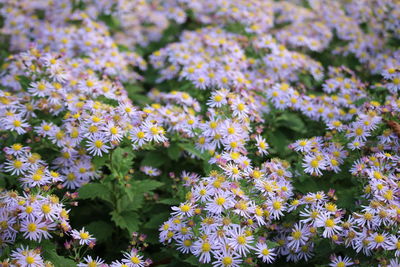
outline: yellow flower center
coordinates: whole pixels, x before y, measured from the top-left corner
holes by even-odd
[[[139,258],[135,256],[132,256],[134,257],[130,257],[132,258],[130,259],[132,263],[137,264],[139,264],[141,262]]]
[[[325,221],[325,226],[328,227],[333,227],[335,224],[334,220],[330,219],[329,219]]]
[[[89,87],[89,88],[94,86],[94,82],[90,80],[87,80],[86,83],[87,87]]]
[[[35,258],[31,256],[26,256],[25,260],[27,264],[31,264],[35,263]]]
[[[209,252],[211,250],[211,246],[210,243],[206,242],[202,244],[202,248],[201,246],[203,252]]]
[[[246,244],[246,237],[243,235],[239,235],[237,238],[237,242],[242,245],[245,244]]]
[[[85,232],[81,232],[83,233],[80,233],[80,238],[85,240],[89,238],[89,234]]]
[[[190,210],[190,206],[185,204],[186,205],[182,205],[180,209],[181,209],[182,212],[188,212]]]
[[[42,175],[37,173],[36,173],[32,176],[32,178],[34,181],[38,181],[42,180]]]
[[[261,149],[265,149],[266,147],[266,146],[265,142],[261,141],[259,144],[259,146]]]
[[[88,128],[88,129],[90,133],[94,133],[98,131],[98,127],[93,125]]]
[[[363,129],[362,128],[358,128],[355,130],[355,133],[357,136],[361,136],[363,133]]]
[[[223,98],[223,97],[219,95],[215,95],[214,97],[214,101],[219,102],[221,102]]]
[[[376,235],[374,239],[376,243],[380,243],[384,242],[385,239],[383,235],[378,235],[380,234]]]
[[[28,224],[27,228],[28,232],[32,232],[36,231],[37,227],[38,226],[34,223],[29,223],[31,224]]]
[[[33,207],[31,206],[27,206],[25,210],[25,212],[29,214],[33,212]]]
[[[22,145],[20,144],[13,144],[12,147],[13,150],[18,151],[22,149]]]
[[[364,214],[364,219],[368,220],[372,220],[373,216],[372,214],[367,212],[367,213]]]
[[[155,126],[154,126],[150,128],[151,133],[154,135],[158,134],[158,128]]]
[[[319,166],[319,161],[316,159],[312,160],[310,163],[311,167],[316,168]]]
[[[223,265],[226,266],[230,266],[233,262],[233,258],[228,256],[227,256],[223,258],[222,261]]]
[[[268,249],[264,248],[261,252],[262,255],[266,256],[270,254],[270,251]]]
[[[118,133],[118,129],[115,127],[111,127],[110,130],[111,134],[116,135]]]
[[[22,122],[18,120],[14,120],[13,123],[14,126],[16,127],[20,127],[22,124]]]
[[[141,131],[136,134],[137,138],[141,139],[145,137],[145,133]]]
[[[218,197],[215,202],[216,202],[216,204],[220,206],[224,204],[226,201],[227,200],[223,197]]]
[[[19,169],[22,167],[23,163],[21,161],[17,160],[16,159],[13,163],[14,168]]]
[[[103,147],[104,144],[103,143],[101,140],[96,140],[94,143],[94,144],[96,148],[100,148]]]
[[[43,213],[48,214],[51,210],[50,206],[46,204],[42,205],[41,211],[42,209]]]
[[[51,126],[46,124],[47,125],[43,125],[42,129],[45,131],[47,131],[51,130]]]
[[[38,88],[39,91],[42,91],[46,89],[46,88],[45,84],[41,83],[39,83],[37,88]]]
[[[301,231],[297,231],[299,230],[292,232],[292,236],[295,240],[299,240],[300,239],[302,235]]]
[[[282,206],[282,203],[278,201],[274,201],[272,205],[275,210],[280,210]]]

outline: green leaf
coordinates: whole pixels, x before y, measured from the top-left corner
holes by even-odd
[[[92,161],[96,168],[97,169],[101,168],[102,167],[106,164],[107,158],[108,157],[103,156],[105,157],[101,157],[95,156],[97,157],[94,157]]]
[[[141,208],[144,202],[144,193],[147,193],[160,187],[164,184],[160,182],[153,180],[148,179],[146,180],[134,180],[130,182],[131,187],[125,187],[124,190],[125,194],[122,198],[118,200],[118,204],[121,208],[121,210],[130,211],[135,211]]]
[[[303,133],[307,132],[306,131],[306,127],[303,121],[300,116],[295,113],[284,113],[283,115],[276,119],[278,120],[276,121],[278,126],[282,126],[290,129],[296,132]]]
[[[315,180],[318,179],[322,179],[324,178],[319,178],[309,177],[304,179],[304,182],[295,181],[294,184],[295,188],[302,193],[312,192],[321,189],[320,187]]]
[[[366,102],[367,100],[368,102],[368,98],[364,97],[365,98],[357,99],[355,102],[354,100],[354,104],[357,106],[360,106]]]
[[[55,267],[72,267],[77,266],[75,262],[72,260],[59,255],[53,250],[44,250],[42,254],[45,259],[48,260],[53,263]]]
[[[305,179],[309,179],[309,176],[305,175],[300,175],[298,178],[300,182],[303,182],[307,180]]]
[[[146,180],[135,180],[131,182],[132,186],[132,189],[135,194],[141,194],[146,193],[150,191],[154,190],[164,185],[164,183],[157,181],[148,179]]]
[[[167,199],[163,199],[157,202],[158,203],[170,205],[176,205],[180,204],[180,201],[177,199],[173,198],[169,198]]]
[[[153,151],[146,153],[146,154],[144,158],[141,163],[141,166],[147,166],[158,167],[164,164],[166,160],[166,159],[165,155],[164,155],[158,151]]]
[[[111,236],[113,231],[113,227],[111,224],[104,221],[95,221],[85,226],[88,231],[92,234],[93,234],[96,239],[101,242],[108,241]]]
[[[279,246],[280,245],[276,242],[270,241],[271,240],[266,240],[266,245],[267,243],[268,248],[274,248]]]
[[[340,207],[343,207],[347,209],[351,209],[354,208],[355,204],[355,200],[354,196],[356,195],[356,190],[353,188],[343,188],[343,187],[335,191],[338,198],[337,203]]]
[[[29,78],[24,76],[18,76],[18,80],[22,88],[26,90],[29,88],[30,82],[31,82]]]
[[[209,160],[210,156],[208,153],[203,153],[199,150],[192,144],[188,143],[183,143],[179,144],[180,147],[189,153],[196,156],[197,157],[203,160]]]
[[[98,198],[102,200],[107,201],[112,204],[112,193],[107,186],[97,183],[90,183],[83,186],[78,190],[78,194],[80,199],[91,199]]]
[[[280,156],[285,156],[290,150],[289,151],[288,146],[290,143],[287,137],[280,131],[278,131],[268,137],[268,140],[271,145]]]
[[[131,93],[130,95],[129,93],[129,98],[133,100],[134,102],[139,104],[141,105],[150,104],[151,102],[151,100],[145,95],[137,93]]]
[[[132,167],[134,155],[132,149],[129,147],[121,148],[123,147],[118,147],[113,151],[112,156],[112,170],[115,171],[121,176],[125,175],[129,170]]]
[[[175,161],[179,159],[181,152],[181,148],[175,143],[171,144],[168,148],[167,153],[170,159],[175,160]]]
[[[215,170],[215,165],[211,164],[207,161],[204,161],[203,166],[203,170],[206,175],[210,173],[214,168]]]
[[[332,246],[329,242],[328,240],[324,239],[320,240],[319,239],[316,243],[315,250],[316,254],[321,256],[329,254],[331,252]]]
[[[40,244],[32,242],[32,243],[29,242],[28,244],[30,248],[34,248],[41,247],[42,252],[42,256],[43,256],[45,260],[47,260],[51,262],[57,267],[71,267],[76,266],[76,263],[72,260],[64,257],[57,254],[56,249],[56,245],[52,242],[49,240],[43,240]]]
[[[137,213],[133,211],[126,211],[121,213],[117,213],[117,211],[113,211],[109,214],[111,215],[111,219],[115,222],[116,225],[123,229],[127,229],[130,233],[135,232],[139,230],[139,218]]]
[[[183,261],[187,263],[188,263],[193,266],[200,266],[200,265],[199,259],[193,255],[190,256]],[[211,266],[209,265],[201,265],[202,266]]]
[[[125,191],[126,195],[125,195],[120,199],[119,200],[119,204],[121,208],[121,210],[124,210],[135,211],[141,208],[144,202],[144,197],[143,193],[137,194],[139,193],[135,193],[131,188],[125,188]]]
[[[163,212],[151,216],[150,220],[146,223],[145,223],[144,227],[147,228],[151,229],[155,228],[159,228],[159,227],[163,222],[167,220],[170,215],[170,213],[168,212]]]
[[[126,84],[125,87],[128,93],[128,95],[132,93],[132,94],[136,93],[140,93],[144,91],[144,88],[141,86],[137,84]]]
[[[311,75],[307,74],[300,74],[302,73],[298,74],[299,79],[302,84],[303,82],[307,89],[308,88],[312,88],[313,86],[313,79]]]
[[[5,177],[1,175],[0,178],[0,190],[4,189],[6,185],[6,178]]]

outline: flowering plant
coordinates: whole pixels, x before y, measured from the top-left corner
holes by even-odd
[[[399,266],[400,248],[400,99],[400,2],[393,0],[306,1],[234,0],[229,1],[137,0],[58,0],[1,0],[0,103],[0,246],[2,266],[76,266],[80,267],[209,266],[233,267],[269,264],[277,266],[312,264],[316,266]]]

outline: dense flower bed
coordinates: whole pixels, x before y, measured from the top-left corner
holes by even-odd
[[[227,267],[272,265],[279,266],[400,266],[400,99],[400,2],[395,0],[297,0],[283,1],[261,0],[216,0],[212,1],[158,0],[0,0],[1,28],[0,75],[0,246],[2,266],[76,266],[80,267],[211,266]]]

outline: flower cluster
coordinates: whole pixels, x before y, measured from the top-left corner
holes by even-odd
[[[153,262],[144,258],[145,236],[136,234],[142,202],[152,199],[146,189],[162,187],[166,172],[182,184],[161,188],[154,196],[155,207],[142,207],[150,213],[160,213],[150,219],[149,227],[159,228],[159,241],[170,248],[176,246],[179,253],[193,255],[202,263],[225,267],[305,261],[320,265],[318,257],[330,257],[330,266],[341,267],[373,262],[380,266],[398,266],[400,254],[399,220],[400,216],[400,99],[400,52],[397,47],[400,36],[400,2],[395,0],[303,1],[240,0],[190,1],[182,0],[114,1],[108,0],[60,1],[44,0],[0,0],[1,32],[9,47],[0,53],[0,131],[2,180],[0,184],[0,251],[5,253],[3,266],[52,266],[48,259],[56,260],[63,244],[62,258],[66,255],[80,267],[146,267]],[[74,208],[86,194],[86,199],[97,199],[105,208],[99,216],[108,219],[93,225],[109,227],[109,221],[133,234],[131,245],[119,260],[87,254],[101,238],[86,230],[97,228],[70,219]],[[161,210],[160,205],[173,205],[169,220]],[[321,256],[321,246],[331,249]],[[174,259],[167,258],[166,263],[175,264]],[[172,161],[161,161],[166,154]],[[56,254],[48,256],[47,248]],[[156,245],[157,236],[150,241]]]
[[[398,123],[386,120],[398,117],[399,102],[395,100],[398,88],[398,53],[389,48],[384,51],[379,50],[378,39],[373,50],[353,51],[351,47],[361,42],[368,43],[377,36],[364,34],[355,15],[347,16],[336,3],[320,3],[310,0],[311,10],[289,3],[277,3],[273,5],[279,15],[275,23],[290,23],[277,29],[274,35],[257,34],[249,37],[230,33],[218,28],[210,28],[183,33],[181,40],[157,51],[151,57],[152,65],[160,69],[160,81],[176,78],[190,80],[197,89],[211,89],[211,96],[207,102],[207,120],[198,124],[200,130],[195,132],[196,147],[201,151],[208,151],[212,156],[208,163],[216,166],[207,176],[184,182],[190,188],[186,201],[172,208],[172,217],[161,226],[160,241],[167,243],[176,243],[179,252],[195,254],[202,263],[212,262],[217,266],[238,266],[243,263],[251,263],[253,255],[268,263],[283,255],[289,261],[308,260],[314,256],[317,240],[328,239],[335,244],[350,247],[356,252],[369,256],[382,250],[388,251],[392,257],[397,257],[398,244],[397,219],[399,207],[398,190],[398,171],[395,167],[399,159]],[[256,167],[249,150],[251,140],[256,140],[257,155],[267,154],[268,145],[261,135],[254,135],[252,124],[264,121],[265,114],[271,114],[271,109],[297,111],[314,121],[321,121],[326,128],[326,135],[297,140],[289,147],[304,155],[301,172],[318,177],[330,171],[344,175],[366,178],[365,193],[358,204],[359,208],[350,212],[337,207],[335,191],[300,194],[295,196],[291,180],[302,175],[296,170],[294,177],[288,168],[288,163],[273,160]],[[350,51],[356,55],[362,64],[380,66],[380,71],[371,70],[372,74],[381,73],[384,81],[374,86],[387,88],[393,95],[388,96],[384,105],[374,99],[367,90],[367,85],[351,70],[344,67],[329,67],[327,73],[323,73],[320,65],[302,54],[288,50],[285,46],[307,48],[312,51],[321,51],[329,47],[334,30],[340,39],[351,40],[348,51],[336,49],[336,53],[347,55]],[[306,70],[319,80],[326,76],[321,85],[324,95],[305,91],[297,73]],[[331,266],[348,266],[355,263],[347,257],[333,256]],[[388,28],[379,28],[374,25],[374,30],[389,38]],[[344,174],[342,164],[353,161],[353,166]],[[252,58],[248,58],[250,48],[260,54]],[[344,26],[343,20],[353,24],[355,28]],[[361,151],[365,157],[355,156],[354,151]],[[285,220],[285,213],[291,213],[289,221]],[[320,7],[328,14],[317,13]],[[395,4],[388,0],[386,8]],[[389,10],[384,16],[394,16]],[[293,221],[293,215],[299,219]]]
[[[1,237],[3,247],[14,242],[18,233],[21,233],[25,239],[39,241],[51,238],[51,233],[61,232],[59,231],[65,232],[70,230],[68,211],[56,196],[52,195],[44,196],[39,194],[37,195],[26,194],[22,196],[15,192],[11,191],[6,193],[1,194],[1,200],[4,204],[1,208]],[[46,175],[44,174],[34,174],[37,175]]]

